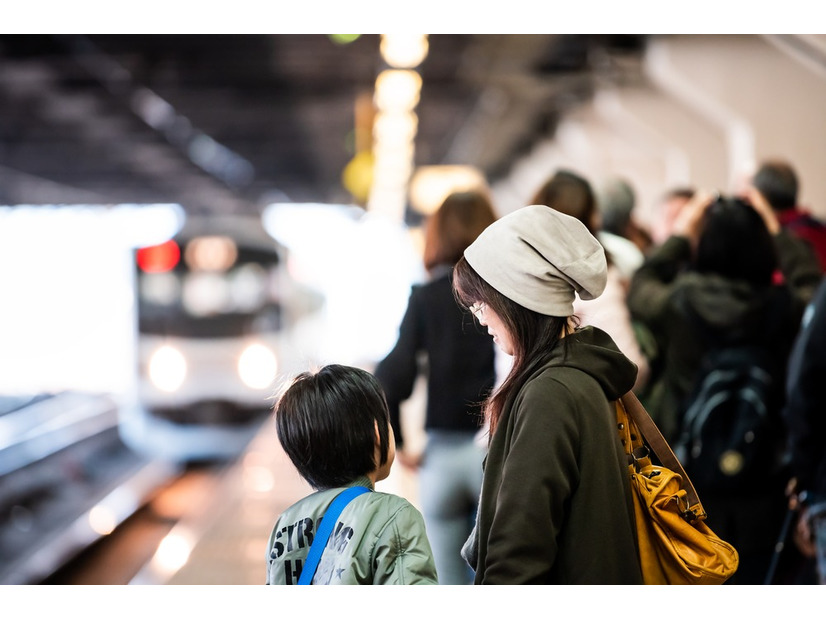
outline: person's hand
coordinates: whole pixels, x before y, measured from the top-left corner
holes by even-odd
[[[397,450],[396,455],[399,462],[405,467],[412,470],[418,469],[422,462],[424,456],[420,453],[413,453],[403,450]]]
[[[792,538],[799,551],[806,557],[814,557],[816,552],[809,516],[808,509],[801,501],[801,495],[798,488],[798,482],[796,477],[792,477],[788,482],[785,489],[785,493],[788,499],[788,509],[794,511],[798,511],[796,522],[792,534]]]
[[[780,230],[781,226],[772,207],[765,198],[762,193],[753,186],[749,186],[743,191],[743,196],[760,215],[769,231],[772,235],[776,235]]]
[[[699,234],[699,226],[705,211],[708,207],[717,197],[716,193],[705,191],[697,191],[694,195],[680,210],[674,221],[671,234],[686,237],[695,242]]]
[[[801,504],[798,489],[798,481],[796,477],[793,477],[788,480],[784,493],[788,500],[788,506],[789,510],[796,510],[800,508]]]
[[[799,513],[793,534],[793,539],[795,544],[803,556],[810,558],[816,557],[816,549],[809,516],[808,508],[805,508]]]

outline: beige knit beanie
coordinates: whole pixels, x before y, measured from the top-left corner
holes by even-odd
[[[607,263],[604,249],[598,241],[579,220],[543,205],[532,205],[521,208],[502,217],[486,228],[464,252],[464,257],[473,269],[496,290],[513,301],[529,309],[545,315],[565,317],[573,314],[573,303],[576,293],[584,300],[594,299],[603,293],[607,279]]]

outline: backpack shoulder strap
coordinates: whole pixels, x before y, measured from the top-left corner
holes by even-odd
[[[315,574],[317,567],[327,543],[340,514],[346,505],[356,497],[372,490],[362,486],[354,486],[346,489],[337,495],[323,516],[304,564],[297,585],[310,585]]]

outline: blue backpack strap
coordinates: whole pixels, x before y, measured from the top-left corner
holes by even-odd
[[[369,488],[361,486],[356,486],[345,489],[337,496],[330,505],[322,518],[298,580],[298,585],[310,585],[324,550],[341,512],[350,501],[363,493],[370,492]]]

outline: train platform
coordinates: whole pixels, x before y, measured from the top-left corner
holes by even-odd
[[[49,617],[67,608],[83,609],[85,615],[110,614],[115,606],[129,620],[144,620],[152,614],[166,617],[174,613],[211,617],[252,618],[262,613],[341,614],[353,615],[366,606],[373,607],[372,613],[391,614],[396,618],[419,620],[427,614],[472,614],[479,617],[496,618],[516,613],[535,613],[540,605],[563,612],[616,613],[618,595],[640,594],[638,590],[618,590],[623,586],[556,586],[544,588],[467,588],[460,586],[407,589],[397,585],[368,591],[358,588],[321,588],[310,596],[300,588],[249,588],[264,584],[268,535],[277,517],[285,508],[313,490],[300,478],[279,444],[271,416],[267,418],[242,455],[227,466],[208,492],[193,500],[182,518],[158,546],[152,558],[127,586],[66,587],[49,590],[49,596],[40,596],[39,589],[26,586],[5,586],[4,591],[11,606],[27,609],[27,616]],[[810,610],[818,591],[790,586],[743,586],[693,589],[689,605],[703,607],[704,615],[714,618],[729,617],[732,609],[759,609],[769,616],[787,615],[790,609]],[[377,483],[378,490],[400,494],[419,508],[417,474],[396,462],[388,479]],[[644,590],[646,605],[669,604],[680,591],[654,587]],[[414,433],[418,423],[413,412],[403,418],[412,446],[423,446],[424,435]]]
[[[313,490],[301,479],[281,447],[271,417],[265,422],[242,456],[226,468],[225,474],[204,503],[193,507],[191,517],[182,520],[169,534],[153,558],[129,585],[183,586],[187,587],[151,589],[150,597],[171,597],[172,604],[190,605],[193,587],[199,596],[198,608],[209,614],[212,607],[245,617],[274,605],[293,613],[307,613],[313,606],[320,613],[350,613],[365,600],[364,591],[357,588],[328,588],[307,597],[301,589],[280,589],[276,597],[270,588],[227,589],[223,586],[263,585],[265,581],[266,545],[273,524],[283,510]],[[479,588],[449,586],[399,591],[400,585],[370,591],[369,599],[388,606],[385,612],[401,618],[420,619],[428,613],[473,613],[486,618],[514,612],[515,599],[528,610],[543,602],[545,589]],[[692,589],[692,600],[709,610],[710,617],[723,617],[722,610],[745,605],[755,609],[770,610],[777,606],[777,615],[789,605],[802,610],[811,603],[812,589],[789,592],[790,586],[739,586],[718,588],[704,587]],[[615,608],[619,586],[555,587],[553,591],[555,605],[562,609],[576,609],[610,613]],[[376,489],[401,495],[418,507],[418,479],[415,472],[404,467],[397,460],[388,479],[378,483]],[[645,589],[646,601],[668,603],[672,591],[664,587]],[[423,446],[424,435],[415,436],[416,422],[409,413],[405,420],[415,444]],[[134,599],[136,589],[128,588],[128,599]],[[147,603],[136,599],[139,608]]]
[[[130,583],[149,585],[264,585],[268,537],[277,517],[291,504],[312,492],[312,488],[300,477],[279,443],[272,417],[269,416],[241,456],[226,467],[225,473],[206,497],[189,511],[189,516],[181,520],[164,539],[150,561]],[[387,480],[377,483],[377,490],[402,495],[418,508],[418,479],[415,472],[396,461]],[[412,427],[409,436],[413,446],[422,445],[423,435]],[[406,426],[416,424],[408,415]],[[416,404],[417,398],[415,394],[410,403]]]

